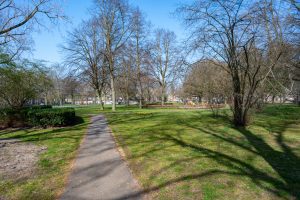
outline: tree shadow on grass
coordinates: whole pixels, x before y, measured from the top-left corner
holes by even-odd
[[[259,125],[270,131],[270,133],[280,150],[275,149],[269,142],[258,134],[253,132],[248,128],[233,128],[236,130],[247,140],[242,142],[223,133],[215,133],[215,130],[211,127],[206,128],[208,129],[198,127],[197,129],[218,139],[252,153],[256,156],[261,157],[270,165],[275,172],[279,175],[280,179],[276,179],[256,168],[242,161],[219,154],[221,157],[227,159],[231,163],[237,163],[249,171],[241,173],[251,178],[253,182],[269,191],[271,191],[278,196],[282,196],[282,192],[286,192],[296,199],[300,199],[300,159],[284,141],[284,132],[290,124],[295,123],[295,120],[286,120],[282,119],[281,123],[276,123],[279,121],[273,120],[268,120],[264,117],[263,123]],[[273,185],[274,189],[264,187],[260,182],[266,182]],[[267,112],[263,116],[274,116],[274,113],[271,114]],[[225,119],[229,116],[224,116],[224,122],[229,122],[230,119]],[[257,122],[253,122],[254,125]]]
[[[272,147],[263,139],[250,131],[246,129],[241,129],[240,127],[239,132],[246,137],[250,144],[255,148],[258,153],[277,173],[284,181],[284,185],[276,188],[279,190],[284,190],[286,191],[296,198],[300,199],[300,170],[299,172],[300,164],[300,159],[283,141],[283,133],[275,133],[276,140],[277,144],[281,147],[281,151],[276,150]]]
[[[163,142],[171,145],[154,146],[141,153],[134,156],[130,156],[129,159],[135,159],[139,157],[146,157],[154,152],[163,151],[167,154],[167,148],[177,145],[185,149],[190,149],[199,153],[198,156],[193,156],[189,158],[178,159],[167,166],[163,167],[150,176],[150,179],[175,167],[181,163],[188,162],[196,159],[200,159],[204,156],[219,164],[220,169],[209,169],[197,174],[194,173],[167,180],[165,182],[152,187],[148,187],[138,193],[133,194],[129,198],[152,192],[177,183],[189,180],[198,179],[215,175],[226,174],[231,176],[244,177],[250,178],[253,183],[259,187],[283,199],[300,199],[300,159],[285,142],[284,137],[284,132],[288,126],[295,122],[293,120],[278,124],[269,122],[265,119],[265,126],[259,125],[266,129],[273,127],[273,130],[277,130],[269,137],[273,137],[276,144],[281,150],[276,149],[265,139],[258,134],[246,128],[231,128],[238,132],[240,136],[234,137],[213,127],[215,124],[211,125],[203,123],[191,123],[188,121],[200,120],[195,118],[188,120],[169,120],[164,119],[160,123],[148,128],[149,131],[154,129],[160,126],[163,127],[167,124],[171,126],[174,124],[198,130],[199,133],[206,134],[213,138],[217,141],[225,143],[248,153],[258,158],[262,158],[273,170],[273,172],[265,171],[261,166],[255,165],[247,161],[247,158],[235,156],[226,152],[226,149],[218,150],[212,150],[187,139],[182,137],[182,130],[177,129],[175,134],[169,134],[167,129],[161,128],[160,131],[152,135],[146,135],[144,140],[138,142],[149,145],[158,141]],[[136,136],[127,135],[122,139],[126,141],[126,145],[132,145]],[[217,119],[223,124],[229,125],[229,121],[228,116],[223,116]]]

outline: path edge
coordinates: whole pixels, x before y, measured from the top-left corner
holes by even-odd
[[[64,179],[64,186],[62,190],[57,194],[56,195],[56,200],[62,199],[61,198],[62,196],[66,190],[68,183],[69,185],[71,175],[75,165],[75,163],[79,155],[80,150],[85,142],[86,140],[87,134],[91,125],[92,125],[92,118],[99,115],[94,115],[96,116],[90,116],[88,119],[88,125],[82,138],[80,142],[79,146],[76,150],[74,154],[75,154],[74,157],[70,163],[69,167],[68,168],[68,172]]]
[[[114,141],[115,148],[118,152],[119,153],[122,160],[128,169],[131,175],[138,190],[139,191],[143,191],[144,189],[134,174],[135,173],[131,170],[129,162],[126,156],[125,150],[122,147],[119,143],[120,143],[117,138],[109,124],[107,119],[105,115],[103,113],[103,116],[107,124],[107,127],[108,131],[112,137]],[[149,198],[147,194],[142,194],[142,199],[146,200],[150,199]]]

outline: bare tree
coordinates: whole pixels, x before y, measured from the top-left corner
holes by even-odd
[[[129,101],[131,98],[135,98],[138,93],[137,88],[137,79],[135,69],[136,71],[135,64],[135,57],[133,53],[131,52],[134,51],[134,50],[131,45],[125,47],[122,52],[122,59],[120,63],[120,67],[119,67],[116,80],[117,80],[116,85],[117,90],[118,90],[125,101],[126,105],[129,106]]]
[[[51,92],[51,95],[52,103],[57,104],[61,106],[65,103],[65,100],[66,96],[64,92],[65,83],[64,80],[68,75],[68,70],[65,69],[65,66],[59,63],[56,63],[52,65],[51,69],[52,69],[49,73],[49,77],[50,77],[53,84],[53,88]]]
[[[295,97],[295,103],[297,103],[300,107],[300,36],[299,38],[300,32],[300,10],[299,1],[293,0],[287,0],[290,4],[291,8],[288,13],[288,15],[286,19],[286,22],[289,27],[289,35],[292,36],[289,41],[292,45],[293,43],[293,47],[289,52],[293,53],[293,56],[290,58],[292,70],[292,79],[294,82],[293,93]]]
[[[65,59],[65,63],[69,66],[76,68],[77,73],[79,72],[82,76],[87,77],[87,81],[94,90],[100,102],[101,109],[103,109],[103,105],[102,98],[103,90],[107,80],[107,59],[104,55],[105,48],[103,40],[97,20],[93,19],[82,23],[80,27],[76,29],[72,32],[70,32],[65,46],[62,46],[62,49],[66,55]]]
[[[131,15],[130,10],[128,4],[126,0],[96,0],[96,16],[98,19],[98,24],[105,42],[105,48],[104,55],[107,61],[110,77],[110,81],[112,100],[112,110],[115,111],[116,109],[116,102],[115,79],[116,63],[118,54],[120,50],[125,44],[130,37],[131,29],[130,23]]]
[[[238,126],[245,126],[248,118],[249,109],[253,107],[259,98],[256,93],[258,88],[263,84],[266,78],[278,62],[282,54],[280,44],[276,45],[275,51],[272,52],[272,58],[271,62],[266,62],[266,55],[268,50],[268,37],[263,30],[264,21],[257,17],[260,12],[267,9],[261,9],[262,4],[258,7],[257,1],[236,0],[220,1],[201,0],[195,1],[189,5],[184,5],[178,9],[183,15],[184,21],[191,30],[189,39],[193,50],[202,50],[202,54],[209,59],[223,61],[226,65],[219,65],[230,74],[232,87],[233,103],[232,107],[234,124]],[[274,35],[270,35],[273,40]]]
[[[52,22],[57,22],[57,20],[61,18],[65,18],[59,5],[58,1],[52,0],[36,0],[28,1],[0,0],[0,50],[7,49],[13,58],[21,52],[27,49],[28,42],[27,41],[30,34],[37,25],[44,27],[45,20],[49,20]]]
[[[155,40],[153,41],[153,45],[151,50],[152,58],[153,59],[150,64],[151,66],[151,70],[150,72],[155,79],[159,83],[161,92],[161,102],[162,106],[164,105],[166,98],[167,87],[170,82],[174,81],[177,74],[179,70],[181,58],[177,45],[176,37],[175,33],[164,29],[159,29],[155,31]]]
[[[231,90],[229,82],[229,75],[223,70],[213,62],[209,61],[200,61],[193,64],[190,70],[186,75],[183,85],[184,91],[186,96],[191,97],[198,97],[199,100],[206,102],[213,112],[214,116],[218,115],[219,108],[218,104],[224,104],[229,97],[230,91]],[[219,63],[220,65],[223,63]]]
[[[63,93],[64,91],[65,96],[67,96],[71,97],[72,104],[75,104],[75,96],[78,91],[79,85],[80,87],[80,82],[76,76],[68,75],[68,76],[64,78],[63,83],[64,81]]]
[[[138,85],[139,106],[139,108],[143,108],[143,100],[144,96],[143,87],[143,80],[142,82],[143,76],[143,71],[142,66],[144,65],[145,61],[145,57],[147,38],[149,30],[149,23],[147,23],[142,12],[138,9],[140,8],[136,8],[133,13],[132,28],[132,38],[135,50],[136,73]]]

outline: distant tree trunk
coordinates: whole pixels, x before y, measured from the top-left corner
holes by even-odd
[[[129,94],[127,89],[126,94],[126,105],[128,108],[129,104]]]
[[[202,99],[201,96],[198,96],[198,104],[202,103]]]
[[[129,97],[126,101],[126,106],[128,107],[130,105],[129,101]]]
[[[75,97],[73,92],[71,95],[71,99],[73,106],[75,103]]]
[[[143,91],[141,77],[141,69],[140,58],[139,45],[139,41],[137,38],[137,53],[136,51],[137,55],[136,61],[137,63],[138,76],[139,92],[139,108],[142,109],[143,107]]]
[[[139,108],[142,109],[143,107],[143,102],[142,95],[140,95],[139,102]],[[141,94],[141,93],[140,92],[140,94]]]
[[[165,87],[163,84],[161,90],[162,90],[161,93],[161,105],[164,106],[165,104]]]
[[[45,103],[45,105],[48,105],[47,94],[46,94],[44,99]]]
[[[103,110],[104,110],[104,108],[102,98],[102,91],[99,89],[97,89],[96,92],[97,97],[100,103],[100,109]]]

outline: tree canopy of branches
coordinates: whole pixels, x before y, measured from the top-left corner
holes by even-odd
[[[230,85],[228,84],[229,77],[227,73],[214,63],[209,61],[201,61],[193,64],[191,68],[188,73],[187,73],[183,82],[183,88],[185,93],[190,96],[198,97],[199,100],[205,99],[208,103],[218,103],[220,101],[224,102],[225,99],[229,97]]]
[[[143,66],[144,66],[146,62],[145,57],[147,49],[148,37],[149,27],[149,23],[147,23],[143,14],[139,9],[140,8],[136,8],[133,12],[132,23],[132,41],[134,50],[136,71],[136,77],[138,84],[138,85],[139,107],[142,108],[143,104],[144,93],[143,78],[143,74],[144,69]]]
[[[231,80],[233,101],[232,106],[234,124],[238,126],[245,126],[247,123],[249,110],[255,105],[259,98],[257,94],[258,88],[262,86],[266,79],[278,63],[282,56],[283,50],[283,43],[278,23],[279,17],[275,16],[277,12],[271,12],[270,1],[265,0],[261,1],[233,0],[223,1],[199,0],[187,5],[181,6],[178,10],[182,15],[183,19],[190,31],[189,42],[190,40],[190,46],[193,51],[200,51],[207,59],[216,60],[225,64],[220,66],[230,74]],[[266,34],[265,30],[267,27],[266,22],[271,20],[273,28],[268,30],[270,34]]]
[[[28,1],[20,0],[22,1],[8,0],[0,0],[0,50],[10,54],[12,60],[16,56],[23,51],[28,49],[28,42],[29,36],[37,26],[46,27],[43,25],[46,21],[56,22],[61,18],[66,18],[63,15],[62,10],[60,9],[58,1],[54,0],[36,0]]]
[[[152,44],[151,52],[152,58],[150,65],[151,65],[150,73],[156,80],[159,83],[161,91],[161,104],[164,105],[165,101],[166,94],[166,90],[169,83],[173,82],[177,74],[180,70],[181,62],[181,58],[180,53],[177,47],[176,37],[175,33],[168,30],[162,29],[157,29],[155,32],[155,36],[154,40]]]
[[[137,87],[137,79],[135,69],[135,64],[134,59],[135,61],[133,54],[131,54],[130,49],[126,48],[124,53],[122,53],[122,60],[120,64],[120,66],[118,70],[116,88],[118,89],[120,96],[124,99],[127,106],[129,106],[129,103],[130,99],[135,99],[137,94],[138,94]]]
[[[70,32],[67,40],[67,44],[64,46],[62,48],[66,55],[65,62],[68,66],[75,67],[75,71],[79,72],[83,77],[87,77],[87,80],[97,95],[101,105],[101,109],[103,109],[102,96],[104,87],[107,80],[107,65],[108,63],[106,58],[104,55],[105,48],[103,38],[100,32],[100,28],[96,19],[92,19],[82,23],[80,27],[75,29],[73,32]]]
[[[96,6],[95,11],[101,34],[104,40],[104,55],[107,62],[110,79],[111,92],[112,100],[112,110],[115,111],[116,107],[116,101],[115,80],[116,64],[118,60],[118,54],[129,38],[131,33],[131,26],[130,22],[132,17],[128,3],[126,0],[96,0]]]

